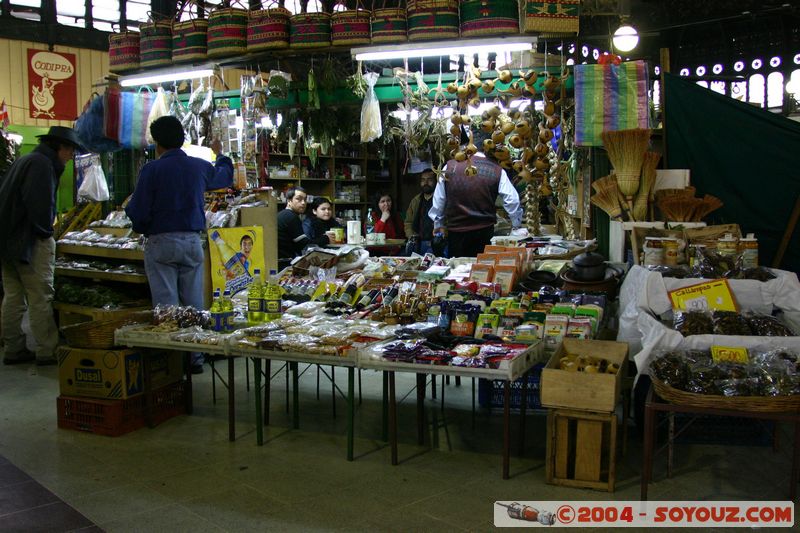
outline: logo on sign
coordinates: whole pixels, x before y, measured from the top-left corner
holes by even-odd
[[[77,114],[75,72],[75,54],[65,54],[47,51],[28,49],[29,66],[30,116],[34,118],[46,118],[60,120],[73,120]]]

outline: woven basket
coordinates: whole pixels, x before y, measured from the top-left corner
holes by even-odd
[[[74,348],[99,349],[109,349],[115,347],[114,331],[125,325],[140,322],[150,323],[152,319],[152,310],[141,311],[133,310],[128,313],[123,313],[113,319],[84,322],[64,327],[60,329],[67,341],[68,345]]]
[[[139,68],[140,64],[140,35],[135,32],[128,31],[117,34],[113,34],[109,36],[109,70],[112,72],[120,72]]]
[[[215,58],[247,53],[247,40],[248,10],[230,7],[217,9],[210,13],[208,20],[207,52],[209,57]]]
[[[331,42],[331,15],[326,13],[307,13],[290,16],[290,47],[295,48],[302,48],[325,47],[330,46]]]
[[[172,58],[174,62],[181,62],[203,60],[207,58],[207,41],[208,21],[203,19],[196,19],[187,21],[173,23],[172,30]]]
[[[407,41],[407,23],[406,10],[402,8],[378,8],[373,11],[371,25],[371,39],[372,43],[399,43]]]
[[[247,30],[247,52],[255,52],[265,50],[285,48],[289,47],[289,33],[291,12],[284,8],[279,7],[260,10],[250,12]]]
[[[450,0],[408,0],[407,18],[408,22],[408,40],[414,41],[459,38],[459,14],[458,1]]]
[[[747,396],[729,397],[717,395],[711,395],[692,393],[680,390],[667,385],[651,375],[651,379],[656,391],[661,398],[671,403],[703,408],[725,409],[752,412],[788,412],[800,410],[800,395],[772,396]]]
[[[549,34],[560,34],[577,33],[579,29],[579,19],[581,8],[581,0],[526,0],[524,16],[524,31],[529,32],[537,32]]]
[[[517,0],[467,0],[460,3],[460,28],[462,37],[477,37],[493,35],[506,35],[519,33],[519,5]]]
[[[356,9],[354,10],[347,10],[334,13],[331,17],[331,41],[334,46],[347,45],[358,45],[370,43],[370,31],[371,15],[370,11],[362,9]]]
[[[141,67],[157,67],[170,65],[172,62],[172,23],[168,20],[155,20],[140,25],[141,55]]]

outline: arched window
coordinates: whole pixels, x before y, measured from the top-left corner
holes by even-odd
[[[652,100],[656,109],[660,109],[660,80],[655,80],[653,84]]]
[[[285,7],[293,14],[298,14],[302,12],[302,6],[300,0],[287,0],[285,3]],[[322,12],[323,10],[322,2],[319,0],[309,0],[306,11],[309,13]]]
[[[708,88],[709,86],[707,81],[704,81],[700,80],[702,81],[697,81],[696,84],[703,87]]]
[[[726,83],[722,81],[712,81],[709,88],[713,91],[720,94],[725,95],[726,93]]]
[[[747,82],[743,81],[739,81],[731,83],[731,97],[738,100],[742,101],[746,101],[747,86]]]
[[[764,76],[760,74],[753,74],[748,81],[748,89],[749,95],[748,102],[758,104],[763,107],[765,99],[765,83]]]
[[[771,72],[767,78],[767,108],[774,108],[783,106],[784,90],[784,81],[783,74],[779,72]]]

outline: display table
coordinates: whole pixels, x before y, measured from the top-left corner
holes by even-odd
[[[501,368],[474,368],[444,365],[431,365],[383,360],[367,356],[363,350],[359,351],[358,368],[371,369],[388,373],[388,410],[389,438],[391,449],[391,465],[398,465],[397,434],[397,407],[395,389],[395,372],[408,372],[417,374],[417,408],[418,440],[421,445],[425,437],[423,424],[425,385],[428,374],[446,376],[480,378],[504,381],[503,436],[503,462],[502,473],[503,479],[509,479],[510,433],[510,386],[511,382],[523,377],[521,394],[520,417],[520,438],[523,443],[527,392],[527,375],[531,368],[540,360],[543,346],[540,341],[512,360],[502,362]]]
[[[658,412],[663,412],[671,414],[678,413],[746,418],[790,422],[794,424],[794,441],[792,450],[792,465],[790,475],[789,499],[794,501],[797,493],[796,489],[800,474],[800,412],[756,412],[698,407],[667,402],[660,398],[652,386],[651,386],[646,399],[645,412],[643,463],[641,481],[641,500],[647,500],[648,486],[652,478],[652,473],[656,428],[655,418]],[[672,444],[671,439],[668,443],[670,458],[672,453]]]

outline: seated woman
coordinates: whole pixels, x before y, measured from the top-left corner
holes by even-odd
[[[404,224],[399,214],[395,208],[392,197],[387,193],[381,193],[376,196],[371,210],[367,218],[365,233],[384,233],[386,239],[406,239]],[[382,247],[376,247],[371,249],[372,255],[378,256],[383,255],[399,255],[402,246],[384,246]]]
[[[333,241],[333,228],[338,228],[342,227],[333,215],[333,209],[331,201],[324,197],[315,197],[313,201],[310,205],[310,211],[303,222],[303,230],[310,240],[310,244],[315,244],[322,247],[326,246]]]

